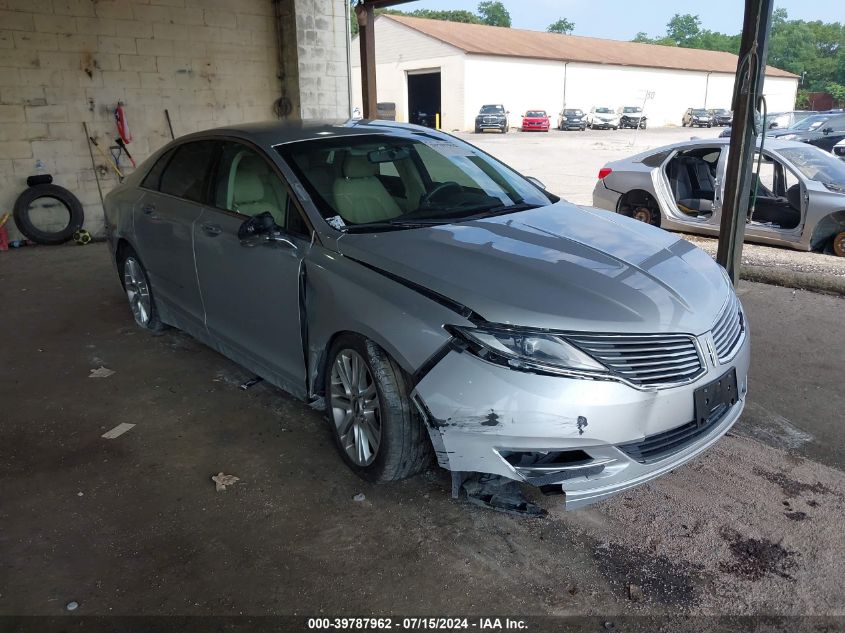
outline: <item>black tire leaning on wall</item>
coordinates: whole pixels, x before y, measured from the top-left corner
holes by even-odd
[[[60,186],[51,184],[41,184],[25,189],[16,200],[13,212],[15,223],[22,234],[30,240],[38,244],[47,245],[56,245],[64,243],[71,239],[75,231],[83,227],[84,219],[84,213],[81,202],[72,192]],[[56,199],[63,203],[69,212],[69,222],[62,230],[54,232],[41,231],[29,219],[29,208],[32,202],[42,197],[48,197]]]

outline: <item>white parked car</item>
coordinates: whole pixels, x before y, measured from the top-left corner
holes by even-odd
[[[605,106],[593,106],[587,116],[587,125],[592,129],[618,129],[620,120],[618,115],[613,108]]]

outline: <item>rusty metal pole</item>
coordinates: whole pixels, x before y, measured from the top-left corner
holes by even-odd
[[[768,41],[774,0],[745,0],[745,12],[741,44],[733,97],[733,120],[725,182],[717,257],[717,262],[725,267],[733,283],[737,284],[750,197],[751,177],[757,136],[753,120],[762,92],[765,75]]]
[[[374,21],[374,8],[372,4],[359,4],[355,8],[359,29],[359,37],[361,68],[363,115],[364,119],[376,119],[377,107],[375,44]]]

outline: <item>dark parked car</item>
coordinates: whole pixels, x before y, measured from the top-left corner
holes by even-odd
[[[617,113],[619,116],[619,128],[636,128],[645,129],[647,126],[647,118],[643,113],[642,107],[637,106],[626,106],[618,108]]]
[[[814,114],[812,111],[786,111],[766,114],[766,129],[784,129],[789,127]]]
[[[780,137],[783,140],[795,140],[811,144],[825,151],[831,152],[833,148],[837,143],[845,138],[845,114],[833,115],[821,125],[812,130],[802,131],[795,131]]]
[[[684,114],[682,120],[682,127],[690,126],[691,127],[713,127],[713,119],[707,110],[702,108],[688,108]]]
[[[732,111],[725,109],[710,109],[708,112],[716,126],[730,126],[732,123]]]
[[[508,112],[502,104],[488,104],[482,106],[475,120],[475,132],[478,133],[488,130],[496,130],[505,134],[508,130]]]
[[[813,131],[821,127],[834,116],[833,114],[821,113],[804,118],[784,129],[774,128],[766,130],[766,137],[782,138],[789,135],[811,131]]]
[[[587,126],[587,120],[586,113],[580,109],[565,109],[559,114],[557,126],[559,130],[577,130],[584,131]]]

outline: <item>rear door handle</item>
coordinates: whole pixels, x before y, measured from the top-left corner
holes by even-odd
[[[207,223],[201,225],[202,230],[210,237],[215,237],[221,233],[223,229],[219,225]]]
[[[155,204],[144,204],[141,209],[144,214],[154,218],[158,216],[154,213],[156,208]]]

